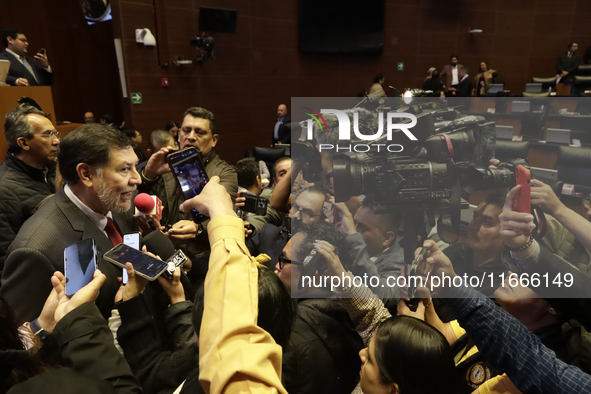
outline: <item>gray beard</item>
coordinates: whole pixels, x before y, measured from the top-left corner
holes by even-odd
[[[110,211],[114,213],[119,213],[127,211],[132,207],[130,203],[128,208],[124,208],[119,205],[120,198],[121,194],[107,187],[106,183],[103,179],[103,174],[102,170],[98,170],[97,173],[100,183],[98,186],[98,197],[102,204]]]

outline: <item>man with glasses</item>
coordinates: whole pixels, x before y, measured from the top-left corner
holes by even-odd
[[[302,275],[318,278],[323,276],[320,264],[314,264],[325,260],[320,254],[304,268],[303,263],[320,242],[326,242],[336,248],[335,252],[344,264],[348,266],[347,246],[344,237],[329,224],[314,222],[306,225],[301,225],[284,248],[277,261],[275,273],[287,288],[293,298],[297,298],[298,306],[298,314],[291,334],[290,345],[284,352],[282,381],[288,393],[351,393],[358,382],[358,374],[361,364],[358,354],[363,347],[361,340],[345,310],[338,302],[330,290],[330,280],[327,287],[317,284],[301,283]]]
[[[322,210],[326,195],[324,190],[316,187],[312,187],[301,192],[292,204],[288,215],[282,226],[277,226],[269,223],[265,224],[261,230],[255,233],[255,235],[247,240],[246,244],[252,256],[256,256],[262,253],[268,254],[271,260],[265,264],[269,269],[273,270],[276,262],[283,249],[287,243],[291,235],[292,227],[294,232],[303,224],[316,223],[324,221],[325,217]]]
[[[17,28],[8,28],[2,31],[1,39],[5,49],[0,55],[0,59],[7,60],[11,63],[6,83],[15,86],[46,86],[51,85],[54,81],[54,75],[48,61],[45,49],[35,54],[34,59],[25,55],[28,53],[28,41],[22,30]]]
[[[5,131],[5,137],[9,148],[4,162],[0,167],[0,275],[3,268],[7,250],[22,225],[31,215],[39,203],[49,195],[55,192],[55,177],[57,148],[60,140],[59,135],[54,126],[44,113],[29,105],[21,105],[6,116]]]

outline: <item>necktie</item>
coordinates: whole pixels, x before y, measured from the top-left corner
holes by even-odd
[[[24,56],[21,56],[21,60],[23,64],[31,74],[38,83],[38,81],[34,71],[33,70],[32,66],[30,65]]]
[[[107,224],[104,230],[107,234],[109,239],[113,244],[115,246],[116,246],[121,243],[122,243],[122,238],[115,226],[113,221],[111,218],[107,218]]]
[[[568,58],[571,58],[572,53],[570,51],[568,54]]]

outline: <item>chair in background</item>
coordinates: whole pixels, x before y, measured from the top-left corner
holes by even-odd
[[[523,159],[527,159],[529,154],[529,150],[531,145],[531,141],[510,141],[496,140],[495,151],[495,158],[499,159],[501,162],[505,162],[512,163],[517,160]]]
[[[540,78],[542,77],[533,77],[532,79],[532,83],[541,83],[542,85],[542,91],[545,92],[549,90],[549,89],[552,91],[556,91],[556,77]]]
[[[587,112],[587,115],[573,115],[565,114],[560,116],[560,128],[571,130],[571,138],[580,140],[584,144],[591,144],[591,108],[589,108],[590,103],[585,100],[580,100],[576,110],[576,111],[582,114]]]
[[[581,64],[583,65],[579,65],[579,66],[576,73],[577,76],[591,76],[591,64]]]
[[[574,82],[572,92],[572,94],[579,96],[586,90],[588,90],[591,86],[591,76],[584,76],[576,75],[574,78]]]
[[[523,97],[548,97],[550,96],[550,92],[532,93],[524,92],[522,93]]]
[[[591,148],[583,147],[577,147],[559,146],[558,156],[555,168],[558,172],[558,180],[567,183],[591,187]]]
[[[521,129],[520,134],[524,139],[537,141],[542,140],[545,129],[545,125],[546,113],[530,112],[529,111],[523,113],[521,121]]]
[[[261,160],[265,162],[270,171],[274,165],[275,161],[281,157],[285,156],[285,149],[276,147],[254,147],[254,156],[257,160]]]

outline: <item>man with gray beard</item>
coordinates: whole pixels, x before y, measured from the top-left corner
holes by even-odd
[[[138,231],[130,212],[132,198],[141,178],[135,168],[138,159],[128,138],[118,131],[100,124],[87,124],[74,130],[61,140],[57,153],[60,172],[65,184],[55,195],[43,203],[37,212],[25,222],[9,249],[1,280],[0,294],[15,310],[22,319],[31,320],[38,317],[52,288],[50,279],[55,271],[64,271],[64,249],[77,242],[89,238],[94,238],[98,254],[98,267],[107,277],[96,303],[103,315],[108,317],[120,284],[117,279],[121,274],[121,269],[102,259],[102,255],[122,241],[122,234]]]

